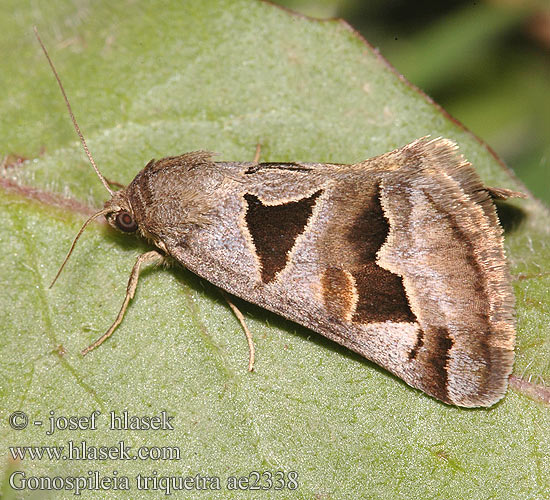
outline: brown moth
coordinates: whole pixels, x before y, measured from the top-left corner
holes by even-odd
[[[465,407],[490,406],[504,396],[514,360],[514,297],[503,247],[502,230],[490,195],[503,198],[515,193],[484,187],[472,166],[457,151],[457,145],[446,139],[421,138],[399,149],[357,164],[214,162],[209,152],[199,151],[149,162],[127,187],[113,193],[97,169],[98,174],[113,197],[87,222],[103,214],[111,226],[123,232],[139,234],[158,248],[139,256],[131,275],[124,304],[114,324],[104,336],[82,352],[86,353],[104,341],[116,328],[136,287],[141,264],[172,260],[228,292],[307,327],[377,363],[411,385],[444,402]]]

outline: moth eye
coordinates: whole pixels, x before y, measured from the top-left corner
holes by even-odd
[[[128,212],[124,211],[117,214],[115,221],[117,226],[121,231],[128,232],[135,232],[138,227],[133,217]]]

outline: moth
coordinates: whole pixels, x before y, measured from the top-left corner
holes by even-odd
[[[485,188],[474,169],[451,140],[421,138],[396,150],[356,164],[231,162],[216,162],[210,152],[200,151],[150,161],[128,186],[114,193],[94,163],[66,99],[73,122],[95,170],[111,196],[102,209],[86,222],[73,242],[69,255],[88,222],[102,215],[114,229],[146,238],[157,248],[139,256],[131,274],[124,303],[114,324],[102,338],[83,351],[84,355],[105,340],[119,324],[136,287],[142,264],[172,260],[231,294],[258,305],[313,330],[375,362],[411,385],[446,403],[467,407],[490,406],[503,397],[513,367],[515,334],[514,299],[503,244],[503,234],[492,198],[514,195],[510,190]]]

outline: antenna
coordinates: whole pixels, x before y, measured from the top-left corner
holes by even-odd
[[[56,79],[62,94],[72,121],[75,129],[79,137],[85,152],[88,157],[91,164],[99,178],[111,196],[115,195],[109,186],[106,180],[99,170],[87,146],[86,142],[74,115],[65,91],[58,74],[48,53],[38,33],[36,26],[33,27],[37,39],[46,57]]]
[[[52,288],[62,271],[65,265],[72,253],[79,238],[89,223],[96,218],[103,215],[110,213],[111,209],[104,208],[98,212],[92,215],[83,225],[79,231],[72,244],[63,262],[54,278],[49,287]]]
[[[70,104],[60,78],[46,49],[38,33],[36,26],[33,27],[36,37],[46,57],[57,81],[75,129],[79,137],[85,152],[88,157],[91,164],[99,178],[111,196],[114,195],[106,180],[99,170],[87,146],[86,142],[74,115]],[[74,240],[63,262],[49,287],[52,288],[56,281],[73,251],[78,240],[84,230],[91,221],[100,216],[109,213],[111,210],[103,208],[103,209],[91,216],[82,226]]]

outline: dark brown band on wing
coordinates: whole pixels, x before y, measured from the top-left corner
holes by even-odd
[[[402,322],[413,322],[417,320],[410,308],[401,277],[379,266],[376,261],[376,254],[385,242],[389,232],[389,223],[384,214],[380,202],[379,189],[376,194],[371,198],[351,227],[347,237],[351,250],[355,256],[353,269],[349,269],[355,279],[358,296],[358,301],[353,318],[354,322],[365,323],[391,321]]]
[[[317,199],[323,191],[319,190],[309,197],[293,202],[283,203],[279,205],[264,205],[259,198],[252,194],[246,193],[244,197],[248,205],[245,217],[248,229],[253,241],[261,266],[261,277],[264,284],[272,281],[275,277],[287,264],[290,251],[293,247],[297,238],[304,230],[312,213]]]
[[[490,379],[494,353],[499,351],[490,349],[487,340],[494,334],[493,327],[490,317],[489,305],[490,301],[487,297],[486,277],[481,266],[472,243],[467,232],[461,227],[452,211],[436,202],[429,192],[424,192],[428,201],[434,207],[434,211],[444,217],[452,229],[464,246],[461,256],[473,272],[473,276],[466,282],[462,284],[467,292],[471,294],[471,302],[477,305],[466,312],[470,316],[470,320],[476,322],[475,329],[476,334],[469,344],[470,356],[485,360],[485,368],[475,373],[476,383],[479,389],[479,395],[484,394],[490,387],[492,383]],[[445,401],[448,400],[447,384],[448,380],[448,372],[446,368],[449,358],[449,352],[454,343],[447,328],[441,327],[434,327],[428,330],[430,338],[425,337],[424,343],[427,349],[426,357],[420,359],[431,366],[435,374],[446,378],[442,380],[434,381],[431,389],[436,397]],[[447,356],[442,356],[445,350]],[[498,366],[497,361],[493,365]],[[437,337],[432,339],[433,334]]]
[[[450,356],[450,351],[454,344],[452,337],[446,327],[441,326],[439,327],[430,327],[428,331],[423,335],[426,350],[422,349],[422,354],[417,355],[422,362],[422,378],[425,382],[424,390],[439,399],[443,401],[449,402],[448,385],[449,374],[448,369],[448,363]]]

